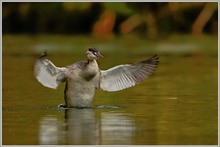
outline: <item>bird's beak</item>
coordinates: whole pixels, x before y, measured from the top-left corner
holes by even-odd
[[[98,57],[104,57],[104,56],[100,54],[100,51],[98,54]]]

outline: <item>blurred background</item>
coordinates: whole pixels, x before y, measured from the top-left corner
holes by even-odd
[[[42,145],[61,144],[88,145],[92,144],[107,145],[218,145],[218,2],[2,2],[2,137],[2,145]],[[135,63],[149,58],[155,54],[159,55],[160,61],[155,73],[145,81],[134,87],[113,93],[97,90],[92,104],[104,109],[70,109],[60,110],[56,106],[64,102],[63,93],[65,84],[62,84],[55,90],[44,87],[35,79],[33,71],[36,60],[46,50],[49,58],[57,67],[66,66],[78,61],[86,60],[85,53],[90,46],[99,49],[104,58],[98,59],[100,69],[105,70],[120,64]]]
[[[139,3],[131,2],[118,2],[114,3],[110,2],[51,2],[16,2],[3,2],[2,6],[3,34],[20,34],[18,33],[27,34],[31,34],[31,35],[44,33],[55,34],[92,34],[96,36],[102,36],[123,35],[134,34],[151,39],[154,39],[163,36],[170,35],[175,33],[182,34],[188,34],[199,35],[203,34],[218,35],[218,2],[150,2],[137,2]]]

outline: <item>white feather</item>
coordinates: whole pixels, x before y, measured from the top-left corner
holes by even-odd
[[[145,80],[150,75],[151,75],[157,66],[158,62],[158,56],[153,56],[152,58],[145,61],[143,61],[133,65],[132,64],[128,64],[116,66],[107,70],[101,70],[100,85],[100,87],[99,88],[106,91],[117,91],[125,89],[135,85]]]
[[[65,78],[65,73],[67,69],[65,67],[59,68],[61,67],[56,67],[52,62],[47,59],[43,58],[41,58],[36,61],[34,69],[35,73],[35,76],[40,83],[45,86],[51,88],[56,89],[60,83],[65,81],[66,77]]]

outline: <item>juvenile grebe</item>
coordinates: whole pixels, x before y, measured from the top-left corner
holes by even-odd
[[[65,67],[56,67],[50,60],[46,59],[46,54],[44,54],[36,61],[35,66],[34,72],[37,79],[40,83],[47,87],[51,88],[56,89],[61,82],[66,82],[64,93],[64,97],[66,105],[66,107],[90,107],[95,93],[95,89],[101,89],[105,91],[117,91],[125,89],[135,85],[143,81],[147,78],[153,73],[157,66],[160,58],[156,55],[147,60],[142,61],[136,64],[129,64],[119,65],[114,67],[107,70],[100,70],[96,61],[97,58],[103,57],[97,49],[93,48],[89,48],[86,53],[87,61],[83,61],[77,62],[69,66]]]

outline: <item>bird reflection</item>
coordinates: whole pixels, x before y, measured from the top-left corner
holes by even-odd
[[[61,139],[62,139],[60,134],[61,132],[61,125],[59,125],[59,123],[58,119],[54,116],[45,116],[47,117],[43,117],[40,122],[39,139],[39,144],[47,145],[51,145],[51,144],[53,145],[58,144]]]
[[[67,140],[67,144],[99,144],[99,123],[96,119],[95,121],[94,111],[91,109],[65,109],[66,128],[66,132],[67,136],[66,138]]]
[[[74,109],[65,109],[65,120],[63,123],[54,116],[44,117],[41,122],[40,136],[39,138],[41,144],[52,144],[85,145],[124,145],[133,144],[136,129],[134,120],[130,114],[118,111],[112,111],[112,109],[78,109],[72,108]]]
[[[125,145],[132,144],[134,133],[135,135],[135,123],[134,121],[129,114],[125,113],[124,113],[104,112],[102,113],[101,114],[101,128],[102,140],[102,144],[113,144],[120,145],[118,144]]]

